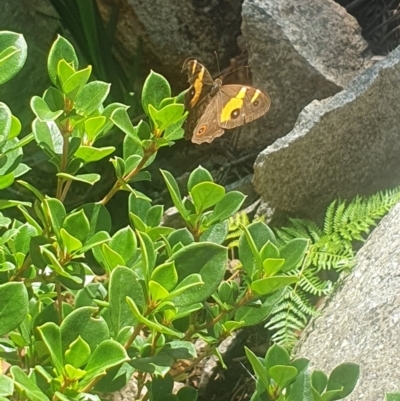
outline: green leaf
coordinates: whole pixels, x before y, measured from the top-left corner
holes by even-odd
[[[154,281],[150,280],[148,285],[150,294],[153,301],[158,301],[163,300],[166,298],[170,295],[168,291],[161,285],[158,283]]]
[[[124,228],[117,231],[113,236],[108,244],[110,248],[116,252],[121,256],[124,261],[126,266],[130,266],[133,260],[135,260],[137,256],[137,242],[136,237],[132,229],[128,226]]]
[[[264,387],[265,391],[269,389],[269,381],[267,371],[265,367],[260,360],[250,349],[245,346],[244,348],[245,350],[246,356],[248,359],[260,383]]]
[[[116,334],[124,327],[134,325],[136,321],[126,301],[126,297],[132,298],[140,309],[143,310],[145,305],[145,300],[143,290],[139,279],[135,272],[125,267],[117,267],[112,271],[110,280],[109,297],[111,321],[113,326],[114,332]]]
[[[12,173],[6,175],[0,176],[0,190],[4,189],[10,186],[14,183],[14,174]]]
[[[154,118],[158,123],[160,130],[163,131],[169,126],[177,122],[181,119],[184,112],[184,104],[171,104],[164,107],[160,110],[156,112]]]
[[[38,119],[34,119],[32,126],[32,129],[34,134],[35,140],[39,146],[50,153],[50,155],[61,155],[63,152],[63,138],[61,133],[58,127],[54,121],[43,122]]]
[[[78,250],[82,248],[82,242],[70,234],[63,228],[61,228],[60,233],[61,239],[64,246],[68,254],[71,254]]]
[[[204,231],[200,237],[200,241],[202,242],[206,241],[221,244],[224,242],[227,236],[229,228],[228,225],[228,221],[224,221],[213,225],[205,231]]]
[[[228,260],[227,249],[219,245],[203,242],[201,243],[193,243],[189,245],[172,255],[169,261],[174,261],[176,270],[178,274],[178,282],[180,282],[185,278],[192,274],[197,273],[201,276],[204,285],[194,287],[172,300],[176,306],[186,306],[193,303],[201,302],[208,298],[211,294],[215,292],[223,278]]]
[[[179,188],[176,181],[172,175],[172,174],[165,170],[160,170],[162,175],[164,179],[173,202],[175,206],[178,210],[182,217],[185,218],[188,216],[188,212],[185,208],[183,204]]]
[[[14,383],[12,379],[7,376],[3,374],[0,374],[0,397],[7,397],[12,396],[12,395],[14,391]],[[1,35],[0,33],[0,37],[1,39]]]
[[[114,340],[109,339],[100,343],[91,356],[88,363],[85,368],[86,372],[86,375],[79,385],[81,391],[93,380],[102,376],[111,368],[119,365],[126,361],[130,360],[123,346]]]
[[[43,99],[46,103],[52,112],[65,109],[64,108],[64,94],[58,89],[54,87],[49,87],[45,92],[43,96]]]
[[[290,386],[287,393],[288,397],[291,401],[316,401],[316,399],[314,398],[310,383],[310,373],[306,370],[300,373],[295,380]]]
[[[334,390],[340,390],[340,398],[344,398],[352,392],[356,385],[359,377],[360,371],[359,365],[352,363],[348,362],[337,366],[333,369],[329,377],[327,387],[327,391]]]
[[[163,286],[166,290],[170,291],[177,285],[178,281],[178,276],[177,272],[175,268],[174,262],[167,262],[156,267],[153,271],[151,275],[151,279],[156,282]]]
[[[87,343],[88,343],[92,352],[96,349],[101,342],[107,340],[110,336],[107,323],[105,321],[102,317],[97,316],[98,312],[97,308],[89,307],[80,307],[69,314],[63,321],[60,326],[61,332],[63,351],[65,352],[76,339],[80,336]]]
[[[10,283],[0,284],[0,336],[3,336],[20,325],[28,312],[28,295],[25,287],[22,282],[8,282]]]
[[[99,108],[107,97],[110,89],[110,84],[105,83],[100,81],[92,81],[85,85],[77,96],[75,103],[75,107],[78,113],[88,116]]]
[[[89,221],[82,209],[69,214],[68,214],[63,223],[63,227],[68,233],[72,234],[78,239],[82,242],[87,238],[89,231],[90,226]]]
[[[74,156],[80,159],[86,163],[88,163],[98,161],[104,158],[109,155],[115,151],[115,147],[111,146],[99,148],[95,148],[90,146],[83,146],[83,145],[79,147],[79,149],[75,152]]]
[[[295,367],[289,366],[275,365],[268,370],[268,373],[281,389],[285,388],[287,386],[292,382],[293,382],[297,375],[297,370]]]
[[[50,401],[49,399],[42,391],[37,385],[33,379],[28,377],[24,371],[18,366],[12,366],[10,369],[10,373],[14,380],[15,386],[19,391],[24,393],[24,395],[28,400],[33,401]]]
[[[161,75],[153,71],[152,70],[146,79],[143,87],[142,96],[142,106],[146,114],[149,115],[149,110],[148,112],[149,104],[153,106],[157,109],[159,109],[160,104],[163,99],[171,96],[171,89],[169,84],[167,80]]]
[[[12,118],[10,130],[8,136],[8,140],[12,139],[18,136],[21,131],[21,127],[22,128],[20,120],[16,117],[12,115],[11,118]]]
[[[225,194],[221,201],[217,203],[212,213],[207,220],[207,224],[212,224],[227,219],[236,213],[241,207],[246,197],[245,195],[238,191],[232,191]]]
[[[211,173],[207,170],[201,166],[200,166],[193,170],[189,177],[187,185],[187,189],[189,193],[192,190],[194,186],[203,182],[213,182],[213,179]]]
[[[235,321],[244,321],[246,326],[253,326],[265,320],[269,316],[276,305],[281,299],[284,293],[284,290],[280,290],[266,297],[259,302],[255,305],[246,305],[241,307],[236,311],[235,316]]]
[[[61,339],[61,332],[59,327],[55,323],[51,322],[48,322],[43,325],[37,328],[48,351],[52,360],[52,364],[56,370],[58,375],[62,375],[64,372],[64,364],[62,348]]]
[[[91,353],[89,345],[79,336],[76,340],[71,343],[69,347],[65,353],[65,359],[68,364],[70,364],[76,368],[80,367],[87,363]]]
[[[287,365],[287,366],[291,365],[290,356],[287,350],[283,347],[277,344],[275,344],[269,348],[265,356],[265,365],[267,369],[268,370],[277,365]]]
[[[244,269],[251,278],[257,270],[262,268],[262,261],[259,252],[267,241],[271,241],[272,244],[276,244],[276,239],[274,234],[270,228],[264,222],[255,222],[244,228],[239,240],[239,258],[243,265]]]
[[[309,246],[309,240],[301,238],[295,238],[283,246],[280,250],[280,257],[285,259],[285,262],[281,270],[285,273],[297,267],[302,260],[303,260],[307,250]]]
[[[96,137],[100,134],[102,130],[105,125],[107,119],[103,116],[97,116],[95,117],[89,118],[85,120],[85,130],[87,137],[89,141],[94,141]]]
[[[311,384],[314,389],[321,395],[325,390],[328,382],[328,378],[326,374],[322,371],[318,370],[316,370],[311,373]]]
[[[225,195],[225,189],[223,186],[210,182],[203,182],[194,186],[190,192],[192,198],[198,214],[211,207],[215,205],[223,199]]]
[[[269,277],[256,280],[251,283],[251,289],[259,295],[266,295],[276,291],[291,284],[296,283],[299,279],[298,277],[286,276],[272,276],[274,277]]]
[[[133,126],[129,116],[125,108],[121,107],[120,107],[116,109],[115,109],[112,114],[110,118],[113,123],[132,139],[135,139],[137,143],[138,141],[139,143],[139,139],[137,136],[137,132]]]
[[[57,119],[59,116],[63,114],[63,110],[59,110],[54,112],[50,109],[46,102],[42,98],[38,96],[34,96],[31,100],[30,104],[33,111],[38,118],[41,122],[53,121]]]
[[[8,31],[0,31],[0,85],[3,84],[15,76],[22,68],[25,63],[27,55],[27,45],[23,35]]]
[[[275,274],[275,273],[279,271],[285,262],[285,260],[283,259],[278,259],[268,258],[263,261],[263,267],[264,271],[267,276],[271,276]]]
[[[197,401],[198,397],[198,391],[192,387],[186,386],[181,388],[180,388],[178,392],[177,393],[178,401]]]
[[[73,97],[82,90],[82,89],[87,83],[90,77],[92,71],[92,67],[90,65],[83,69],[75,72],[74,69],[71,74],[64,79],[62,75],[59,67],[59,77],[62,83],[62,91],[66,94]],[[62,60],[60,63],[64,61]]]
[[[60,229],[62,228],[64,220],[66,216],[66,212],[64,206],[62,202],[55,198],[46,198],[43,202],[43,209],[50,221],[51,226],[53,229],[57,237],[60,238]]]
[[[85,183],[91,185],[93,185],[100,180],[101,176],[101,175],[95,173],[87,174],[76,175],[76,176],[70,174],[64,173],[58,173],[57,176],[61,178],[63,178],[67,181],[75,181]]]
[[[59,84],[57,75],[58,71],[58,67],[59,61],[64,59],[69,64],[77,71],[78,65],[78,59],[76,55],[75,51],[72,45],[64,38],[58,35],[57,39],[53,44],[50,50],[47,62],[47,67],[50,79],[55,86]]]
[[[7,140],[9,133],[11,129],[12,119],[12,115],[11,111],[7,105],[1,102],[0,103],[0,144],[2,144]]]

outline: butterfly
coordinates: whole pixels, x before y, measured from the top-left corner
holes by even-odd
[[[231,129],[243,125],[256,119],[264,115],[270,108],[271,101],[268,95],[264,92],[251,86],[236,84],[223,85],[220,78],[214,80],[208,70],[197,60],[193,58],[187,58],[183,64],[182,68],[182,72],[187,70],[190,87],[185,94],[185,107],[189,114],[184,126],[185,130],[185,138],[190,138],[193,143],[200,144],[204,142],[210,143],[216,138],[224,134],[225,129]]]

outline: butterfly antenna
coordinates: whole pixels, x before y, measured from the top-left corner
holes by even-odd
[[[216,51],[214,51],[217,63],[219,74],[221,74],[220,63],[219,64],[219,59],[218,55]]]

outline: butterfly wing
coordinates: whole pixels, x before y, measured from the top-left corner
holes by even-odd
[[[209,95],[210,99],[208,103],[204,102],[204,110],[201,110],[200,117],[195,128],[194,129],[192,139],[191,139],[193,143],[200,144],[205,142],[210,143],[217,137],[219,137],[224,134],[224,129],[219,126],[218,121],[218,96],[213,96]],[[199,110],[200,110],[202,105],[200,105]]]
[[[190,86],[185,95],[185,109],[189,111],[189,114],[185,122],[183,127],[185,131],[185,138],[190,139],[200,118],[204,112],[210,99],[209,95],[213,89],[214,82],[208,70],[197,60],[193,58],[187,58],[183,64],[182,71],[187,71],[188,75],[188,81]]]
[[[220,111],[218,114],[218,125],[225,129],[231,129],[252,121],[264,115],[270,108],[271,101],[268,95],[264,92],[251,86],[239,85],[222,85],[216,97],[218,100],[218,108]]]

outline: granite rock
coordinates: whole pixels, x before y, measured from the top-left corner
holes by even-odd
[[[400,48],[396,48],[389,56],[361,74],[343,91],[328,99],[313,102],[304,108],[291,132],[278,140],[261,152],[256,160],[254,178],[253,182],[257,191],[268,204],[276,209],[310,217],[323,213],[328,204],[336,198],[352,199],[357,195],[367,195],[398,185],[400,181],[400,166],[398,162],[400,153],[400,114],[398,110],[398,88],[400,80]]]
[[[334,367],[345,362],[354,362],[360,365],[361,375],[358,383],[353,393],[345,399],[349,401],[384,401],[384,392],[399,392],[400,360],[399,356],[400,344],[400,294],[398,290],[400,285],[400,277],[398,273],[400,269],[400,204],[397,204],[372,233],[357,255],[357,263],[352,273],[340,281],[336,292],[329,298],[321,312],[322,316],[311,322],[304,332],[296,350],[296,356],[305,357],[311,361],[310,368],[322,370],[329,374]]]

